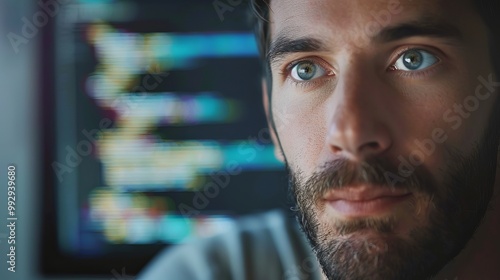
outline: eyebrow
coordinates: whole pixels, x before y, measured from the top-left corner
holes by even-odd
[[[456,43],[463,40],[463,34],[458,28],[445,22],[439,21],[431,17],[423,17],[422,19],[415,21],[399,24],[395,26],[388,26],[380,30],[378,33],[371,37],[372,41],[380,43],[386,43],[417,36],[432,37],[444,39],[452,43]],[[272,43],[266,56],[268,62],[272,64],[282,59],[287,55],[292,53],[307,52],[313,52],[326,51],[327,47],[323,40],[312,37],[307,37],[293,38],[293,29],[284,29]]]
[[[390,26],[381,30],[379,33],[374,36],[374,40],[381,42],[389,42],[417,36],[435,37],[444,39],[455,42],[459,42],[463,40],[463,34],[458,28],[448,23],[439,21],[433,18],[427,17],[420,20],[402,24],[395,26]]]
[[[308,52],[316,52],[326,50],[326,48],[321,40],[315,38],[309,37],[305,37],[294,39],[288,35],[288,32],[285,33],[278,36],[276,40],[272,43],[268,52],[266,55],[267,60],[271,64],[281,59],[285,56],[291,53]]]

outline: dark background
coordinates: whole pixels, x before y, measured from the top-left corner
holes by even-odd
[[[98,244],[99,253],[89,250],[64,251],[59,241],[66,225],[61,223],[60,214],[75,211],[80,213],[94,187],[103,183],[101,164],[93,155],[87,157],[79,164],[72,180],[59,182],[51,165],[66,145],[60,135],[69,135],[78,141],[82,140],[80,130],[98,128],[102,117],[113,117],[112,112],[99,109],[96,104],[85,92],[85,78],[96,69],[97,62],[94,49],[84,43],[85,24],[66,26],[66,19],[75,15],[66,13],[65,7],[80,3],[105,3],[110,7],[123,1],[61,1],[59,8],[27,43],[19,45],[17,52],[7,37],[9,33],[23,34],[23,18],[31,20],[37,12],[44,11],[38,1],[6,1],[0,2],[0,30],[1,34],[0,63],[2,89],[0,103],[0,116],[2,127],[0,147],[0,168],[0,178],[5,183],[7,166],[13,163],[16,167],[17,198],[16,273],[7,272],[5,263],[7,250],[6,238],[7,230],[0,228],[0,244],[2,265],[0,279],[114,279],[125,267],[127,275],[135,275],[156,253],[170,245],[160,242],[145,244]],[[224,142],[240,139],[252,141],[256,147],[267,144],[254,140],[266,126],[265,117],[261,104],[259,63],[256,56],[243,58],[205,59],[197,69],[170,71],[166,82],[149,94],[164,91],[218,91],[245,104],[245,111],[239,123],[222,125],[174,126],[158,127],[150,132],[159,137],[176,140],[189,139],[213,139]],[[135,1],[133,21],[106,21],[115,28],[129,32],[169,32],[184,33],[251,32],[247,18],[247,2],[232,6],[226,1],[218,1],[220,8],[229,7],[220,18],[214,6],[215,1],[142,1]],[[236,176],[231,176],[230,184],[201,211],[201,215],[226,214],[235,217],[264,211],[275,208],[287,208],[286,193],[286,176],[282,167],[268,170],[247,170]],[[194,192],[186,191],[166,192],[144,192],[147,197],[168,197],[178,206],[181,202],[192,204]],[[69,74],[56,65],[62,61],[68,67],[77,66],[74,74]],[[71,197],[59,192],[65,184],[76,190]],[[74,92],[61,94],[60,83],[74,88]],[[75,119],[61,130],[60,122],[67,119]],[[6,222],[6,207],[1,207],[0,216]],[[84,227],[78,215],[74,221],[80,229]],[[112,15],[119,11],[99,10],[104,15]],[[76,109],[71,112],[59,109],[67,105]],[[6,191],[1,191],[0,199],[6,202]],[[68,34],[73,36],[74,41],[64,42]],[[85,249],[86,243],[80,243],[81,249]]]

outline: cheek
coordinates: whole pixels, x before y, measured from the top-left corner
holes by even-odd
[[[489,98],[482,98],[482,95],[476,94],[476,89],[480,84],[478,79],[472,77],[461,79],[465,82],[456,82],[446,85],[446,88],[441,87],[442,97],[440,104],[433,109],[435,113],[429,114],[433,116],[434,120],[428,134],[432,135],[432,130],[438,129],[444,131],[446,140],[440,146],[455,148],[459,150],[466,155],[470,154],[472,150],[479,143],[488,124],[490,115],[491,115],[495,98],[492,93]]]
[[[432,85],[418,87],[417,91],[413,92],[413,96],[418,96],[417,100],[411,100],[411,106],[402,106],[400,110],[407,109],[406,116],[402,118],[407,125],[401,126],[400,137],[405,137],[397,142],[403,143],[404,159],[408,162],[422,164],[433,174],[438,184],[442,184],[448,166],[454,162],[449,162],[448,153],[450,149],[457,150],[467,157],[479,143],[488,124],[495,99],[492,93],[490,98],[481,101],[474,92],[480,83],[475,77],[464,75],[460,79],[456,78],[448,83],[443,83],[438,86]],[[403,116],[403,112],[397,112],[396,115]]]
[[[487,52],[477,48],[469,53],[460,53],[461,58],[455,67],[451,67],[441,75],[436,75],[439,82],[433,84],[437,84],[432,92],[438,95],[440,99],[438,103],[439,107],[435,107],[436,115],[435,113],[436,125],[446,131],[448,138],[442,145],[459,149],[467,156],[481,139],[484,131],[488,124],[496,98],[496,94],[483,87],[483,81],[492,74],[491,67],[487,64],[477,62],[480,61],[488,61]]]
[[[325,143],[326,131],[326,123],[323,116],[321,105],[311,99],[303,98],[290,101],[290,99],[282,98],[277,94],[275,99],[273,95],[273,117],[278,135],[283,149],[283,152],[289,164],[293,170],[300,170],[308,174],[314,171],[317,167],[319,158]]]

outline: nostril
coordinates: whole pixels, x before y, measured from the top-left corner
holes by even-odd
[[[378,154],[382,153],[391,147],[392,143],[392,139],[388,130],[384,125],[375,123],[376,124],[366,124],[362,121],[359,125],[358,123],[343,125],[345,124],[340,125],[334,122],[328,129],[325,141],[329,152],[337,155],[359,160],[369,156],[371,157]]]
[[[367,143],[366,146],[372,149],[376,149],[380,148],[380,147],[379,143],[375,142],[369,142],[371,143]]]
[[[359,148],[359,152],[362,152],[363,150],[367,152],[375,152],[381,149],[381,147],[380,143],[373,141],[375,142],[370,142],[366,143]]]
[[[331,148],[333,152],[334,153],[338,153],[342,151],[342,149],[338,146],[332,145]]]

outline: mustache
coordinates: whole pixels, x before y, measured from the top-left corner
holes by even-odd
[[[299,184],[302,189],[300,192],[318,199],[330,190],[339,190],[348,186],[364,184],[374,186],[372,187],[403,189],[413,192],[421,192],[431,194],[436,191],[432,177],[429,171],[422,165],[418,166],[411,173],[400,173],[396,164],[384,158],[372,158],[362,162],[356,163],[343,158],[327,162],[322,166],[320,170],[315,172],[305,181],[301,173],[289,177],[292,179],[291,186],[295,189]]]

